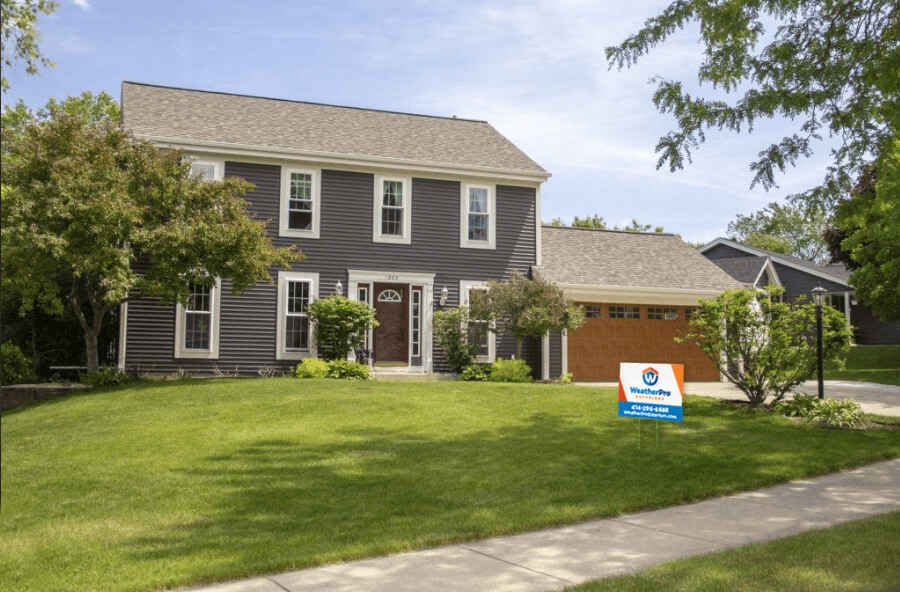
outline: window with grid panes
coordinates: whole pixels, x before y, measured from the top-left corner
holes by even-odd
[[[307,312],[310,301],[310,282],[303,280],[287,280],[286,286],[287,291],[285,303],[285,349],[289,351],[309,350],[309,321]]]
[[[184,350],[190,350],[209,351],[212,321],[212,288],[195,284],[191,286],[192,292],[187,304],[184,309]]]
[[[312,230],[314,201],[313,198],[313,181],[311,173],[291,172],[288,202],[288,228],[292,230]]]
[[[673,308],[662,308],[648,307],[647,317],[648,319],[663,320],[677,320],[677,309]]]
[[[468,239],[472,241],[489,241],[490,218],[489,207],[489,190],[485,187],[477,187],[473,186],[469,187],[468,212]]]
[[[585,313],[585,317],[597,319],[601,318],[601,305],[584,305]]]
[[[618,319],[640,319],[640,308],[635,306],[610,306],[608,314],[609,318]]]
[[[403,181],[393,180],[383,180],[383,184],[381,216],[381,234],[392,236],[403,236],[404,207],[403,200]]]

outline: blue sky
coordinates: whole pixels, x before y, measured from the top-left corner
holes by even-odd
[[[702,57],[695,30],[686,30],[630,70],[608,71],[603,49],[620,41],[668,3],[660,0],[620,2],[560,0],[503,2],[485,1],[333,1],[329,2],[60,0],[60,10],[39,22],[42,52],[58,64],[31,78],[13,70],[8,76],[14,86],[4,99],[10,103],[21,96],[29,106],[42,106],[50,96],[60,98],[86,90],[105,90],[118,99],[122,80],[379,109],[486,120],[554,175],[543,187],[542,219],[598,214],[613,224],[625,224],[632,218],[662,226],[692,241],[707,241],[721,234],[737,213],[749,213],[820,182],[827,164],[827,146],[821,146],[815,157],[779,179],[781,187],[767,193],[760,187],[750,190],[749,164],[758,151],[785,133],[786,122],[762,122],[751,136],[712,132],[684,171],[655,170],[655,141],[672,128],[672,120],[652,107],[650,77],[659,74],[695,86],[697,67]]]

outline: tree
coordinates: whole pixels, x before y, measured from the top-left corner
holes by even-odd
[[[732,100],[691,96],[680,82],[657,77],[653,102],[660,111],[674,115],[678,127],[659,140],[657,169],[667,164],[672,171],[681,169],[712,127],[739,133],[743,127],[750,131],[759,119],[778,118],[797,122],[794,132],[761,150],[751,166],[753,188],[757,183],[768,189],[776,186],[775,175],[813,152],[813,142],[826,133],[841,142],[832,152],[833,163],[821,185],[797,197],[807,202],[830,203],[838,197],[869,159],[882,153],[900,126],[900,103],[897,91],[897,61],[900,56],[900,4],[892,0],[851,0],[840,2],[822,2],[818,0],[735,0],[727,3],[708,0],[678,0],[646,22],[644,27],[619,45],[605,49],[609,67],[627,68],[689,23],[698,22],[705,56],[698,73],[700,85],[709,85],[730,95],[741,93]],[[778,26],[767,32],[769,22]]]
[[[572,223],[568,226],[576,228],[589,228],[605,230],[610,230],[630,232],[648,232],[652,231],[658,233],[664,232],[663,227],[659,226],[654,227],[650,224],[641,224],[636,219],[632,219],[630,225],[620,227],[618,226],[609,227],[602,216],[595,215],[582,217],[574,216]],[[552,220],[550,225],[556,227],[564,227],[568,225],[561,218],[557,217]]]
[[[850,197],[839,202],[833,220],[833,224],[826,233],[832,257],[847,264],[853,272],[850,279],[856,290],[857,297],[873,310],[882,321],[886,322],[900,318],[900,139],[893,144],[893,150],[873,166],[868,167],[861,176]]]
[[[375,319],[375,310],[363,302],[353,301],[343,296],[335,295],[329,297],[315,300],[309,305],[308,314],[310,321],[315,325],[315,338],[318,351],[325,360],[345,359],[364,341],[366,331],[379,325]]]
[[[482,300],[483,305],[474,300],[472,308],[474,318],[488,319],[494,323],[493,331],[498,334],[509,332],[516,337],[516,357],[521,359],[523,339],[527,337],[541,338],[550,331],[559,332],[576,329],[584,323],[584,309],[571,303],[560,288],[551,282],[539,278],[530,280],[515,272],[506,282],[494,280],[489,281],[487,291],[488,297]]]
[[[2,290],[21,299],[21,313],[36,307],[57,315],[71,309],[83,330],[89,371],[98,367],[97,338],[109,310],[139,295],[161,298],[164,303],[187,302],[194,285],[213,286],[217,277],[231,279],[233,292],[238,295],[261,278],[272,282],[268,269],[276,264],[286,268],[303,256],[294,248],[273,248],[263,223],[248,217],[242,196],[252,187],[248,182],[231,178],[212,183],[190,176],[190,161],[177,150],[160,150],[147,141],[137,141],[111,122],[93,123],[53,106],[46,121],[26,124],[23,134],[7,143],[4,129],[2,176],[5,187],[2,203]]]
[[[820,263],[824,262],[828,256],[827,246],[822,236],[828,220],[824,207],[814,205],[783,205],[772,201],[768,206],[749,215],[739,214],[734,221],[730,222],[726,231],[729,238],[754,246]]]
[[[815,304],[802,301],[782,302],[776,297],[783,291],[779,288],[771,288],[768,293],[746,290],[729,290],[712,300],[701,300],[699,309],[692,314],[689,334],[675,340],[680,343],[694,341],[725,377],[744,393],[753,407],[763,405],[769,395],[776,404],[794,387],[808,379],[817,369],[817,351],[815,329]],[[852,336],[842,313],[828,306],[823,306],[823,351],[826,362],[841,365],[851,343]]]
[[[0,37],[0,49],[2,49],[2,63],[4,72],[0,78],[0,87],[4,93],[11,87],[5,70],[19,62],[24,63],[26,74],[36,75],[40,66],[54,66],[53,62],[41,55],[38,45],[40,34],[35,26],[40,13],[49,16],[58,8],[58,3],[46,0],[1,0],[0,5],[2,16],[2,37]]]

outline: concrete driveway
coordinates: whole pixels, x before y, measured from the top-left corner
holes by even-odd
[[[900,417],[900,387],[896,386],[854,381],[833,381],[825,380],[824,385],[825,398],[852,399],[859,403],[864,412],[878,415]],[[728,400],[732,399],[743,400],[747,397],[730,383],[724,382],[686,382],[684,393]],[[804,382],[797,389],[801,394],[817,395],[817,380]],[[618,387],[617,383],[609,382],[577,383],[586,386],[603,386]]]

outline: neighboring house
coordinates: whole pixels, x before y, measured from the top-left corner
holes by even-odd
[[[211,290],[198,287],[187,308],[143,298],[122,307],[120,366],[138,366],[154,372],[232,370],[254,374],[262,365],[286,369],[316,352],[306,311],[310,300],[338,293],[374,306],[380,325],[366,337],[376,366],[403,372],[432,372],[444,368],[433,344],[432,312],[456,306],[489,279],[502,279],[517,271],[525,274],[541,263],[540,186],[550,175],[485,121],[425,116],[165,87],[126,82],[122,86],[122,121],[125,129],[164,148],[180,148],[195,158],[194,172],[215,180],[236,175],[256,186],[247,196],[252,213],[266,222],[275,245],[296,244],[307,258],[288,270],[272,269],[275,285],[262,282],[234,298],[228,278],[221,278]],[[486,340],[478,359],[488,361],[515,353],[515,340],[503,336]],[[538,373],[541,368],[540,341],[528,341],[523,356]]]
[[[850,283],[850,271],[842,264],[820,265],[795,257],[756,247],[723,238],[717,238],[700,248],[700,252],[733,277],[747,286],[759,288],[772,284],[784,287],[784,298],[793,300],[803,295],[811,299],[811,290],[820,285],[828,291],[827,300],[830,305],[844,313],[855,330],[855,342],[859,344],[894,344],[900,342],[900,321],[881,323],[867,306],[857,301],[854,288]]]
[[[618,379],[620,362],[674,363],[685,364],[685,380],[720,380],[719,372],[698,346],[692,343],[678,344],[673,339],[687,334],[689,317],[701,298],[713,298],[728,289],[738,289],[743,286],[674,234],[642,233],[544,226],[542,230],[542,266],[536,269],[536,274],[562,287],[569,297],[585,307],[586,321],[582,327],[567,334],[554,334],[545,339],[545,372],[554,377],[571,371],[574,380],[614,381]]]

